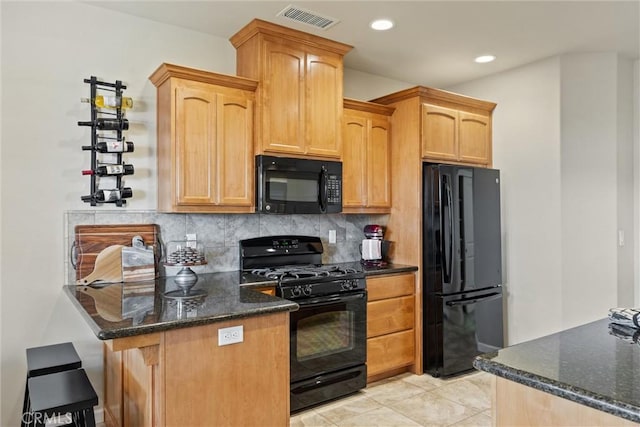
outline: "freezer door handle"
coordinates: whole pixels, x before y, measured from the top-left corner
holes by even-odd
[[[463,298],[455,300],[450,301],[446,301],[445,304],[450,307],[461,305],[467,305],[479,302],[484,302],[500,298],[502,296],[500,292],[492,292],[494,293],[485,294],[478,296],[471,297],[467,298]]]
[[[443,245],[442,243],[444,263],[444,279],[445,283],[451,283],[452,277],[451,278],[453,259],[453,240],[454,236],[453,231],[453,212],[451,188],[448,175],[442,174],[442,181],[446,197],[446,201],[448,208],[448,218],[449,232],[447,236],[445,232],[442,233]],[[448,248],[446,243],[446,237],[449,238]],[[444,224],[444,214],[442,218]],[[443,223],[443,232],[445,228]],[[448,256],[447,255],[447,249],[448,249]]]

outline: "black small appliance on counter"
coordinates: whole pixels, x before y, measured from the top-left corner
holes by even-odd
[[[300,309],[290,313],[290,376],[291,380],[290,403],[291,411],[295,412],[358,391],[366,386],[366,284],[363,272],[337,264],[322,264],[323,245],[319,237],[308,236],[268,236],[240,241],[240,267],[242,272],[277,280],[276,295],[299,303]]]

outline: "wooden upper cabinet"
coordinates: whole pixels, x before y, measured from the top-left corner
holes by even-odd
[[[215,118],[216,101],[215,94],[208,91],[204,88],[190,87],[187,82],[179,81],[176,85],[175,102],[176,110],[175,131],[175,142],[176,158],[175,167],[177,182],[177,204],[215,204],[213,189],[214,184],[213,171],[215,167],[215,152],[216,148],[215,129],[211,123]]]
[[[458,111],[453,109],[424,104],[422,106],[422,158],[436,158],[444,160],[458,160]]]
[[[229,39],[237,50],[237,75],[261,81],[257,92],[256,137],[255,154],[289,154],[297,156],[324,158],[342,158],[342,135],[343,57],[352,47],[347,45],[264,21],[255,19]]]
[[[390,212],[391,204],[391,173],[390,169],[391,155],[391,130],[390,117],[393,112],[393,108],[366,102],[344,99],[343,142],[343,213],[385,213]]]
[[[416,87],[392,94],[373,100],[373,102],[388,105],[407,105],[403,101],[416,100],[415,104],[420,110],[418,118],[422,159],[427,161],[491,167],[492,163],[492,113],[497,104],[436,89],[423,87]],[[407,112],[394,119],[394,126],[415,126],[416,122],[412,115]]]
[[[150,78],[157,88],[158,100],[158,210],[165,212],[252,212],[254,208],[254,169],[253,124],[256,82],[247,79],[207,72],[163,63]]]
[[[491,124],[491,117],[460,111],[459,116],[459,160],[465,162],[483,164],[490,164],[492,155]]]

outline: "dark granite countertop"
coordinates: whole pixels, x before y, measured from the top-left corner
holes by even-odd
[[[185,327],[198,326],[220,321],[285,311],[295,311],[299,306],[293,302],[264,294],[251,288],[257,285],[267,285],[274,283],[257,277],[241,275],[237,272],[201,274],[193,290],[205,290],[208,294],[201,299],[181,304],[163,297],[164,292],[178,289],[171,277],[161,278],[155,281],[84,286],[68,285],[63,288],[99,339],[106,340],[150,333]],[[241,281],[245,286],[240,286]]]
[[[70,285],[64,286],[65,291],[99,339],[105,340],[145,334],[178,328],[202,325],[214,322],[282,311],[293,311],[298,309],[298,305],[293,302],[264,294],[251,288],[263,286],[275,285],[275,281],[247,273],[234,272],[199,274],[199,279],[193,290],[203,289],[208,293],[202,300],[180,305],[176,302],[163,298],[163,294],[177,289],[172,277],[161,278],[155,281],[84,286]],[[364,272],[366,276],[412,272],[418,269],[414,266],[391,264],[381,267],[367,267],[356,261],[340,264]]]
[[[477,357],[473,365],[478,369],[566,399],[636,422],[640,422],[640,382],[637,378],[640,374],[640,347],[638,343],[620,338],[610,333],[609,319],[604,319],[541,338],[519,344]]]

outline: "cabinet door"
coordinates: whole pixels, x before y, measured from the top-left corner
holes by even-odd
[[[426,104],[422,104],[422,158],[443,161],[449,160],[458,161],[458,111],[453,109]]]
[[[368,179],[367,181],[368,207],[391,208],[391,187],[390,164],[391,159],[390,146],[390,125],[389,120],[385,117],[380,116],[371,119],[368,137],[368,146],[367,150],[368,162]]]
[[[410,329],[414,328],[414,298],[411,294],[410,296],[375,301],[367,303],[367,312],[368,316],[367,327],[367,337],[369,338]]]
[[[165,426],[289,426],[289,312],[252,317],[169,331],[165,332],[164,344],[165,384]],[[220,346],[218,342],[219,329],[233,326],[243,326],[243,341],[235,344]]]
[[[305,101],[306,113],[305,118],[306,150],[307,154],[329,157],[340,158],[342,154],[342,147],[341,122],[343,106],[342,89],[343,70],[341,56],[332,56],[328,53],[315,53],[311,50],[306,57],[306,97]]]
[[[265,41],[265,71],[263,76],[262,85],[261,109],[262,115],[261,123],[262,129],[261,139],[262,151],[279,152],[297,154],[303,154],[305,150],[304,126],[305,78],[305,52],[289,44]]]
[[[203,88],[199,85],[184,82],[176,87],[175,98],[176,111],[175,124],[175,161],[176,205],[208,205],[216,203],[212,179],[215,166],[216,149],[215,124],[216,94]]]
[[[408,366],[414,363],[414,330],[409,330],[367,339],[367,374],[368,378],[396,369]]]
[[[253,150],[253,101],[241,96],[225,95],[218,95],[217,116],[217,134],[218,144],[217,149],[216,176],[217,198],[218,203],[227,206],[252,206],[254,197],[253,192],[254,161]]]
[[[367,136],[368,130],[366,118],[345,114],[345,122],[343,140],[343,207],[365,207],[367,203],[366,191],[367,193]]]
[[[489,162],[491,146],[491,130],[490,119],[486,116],[460,111],[459,114],[459,160],[466,162],[487,165]]]

